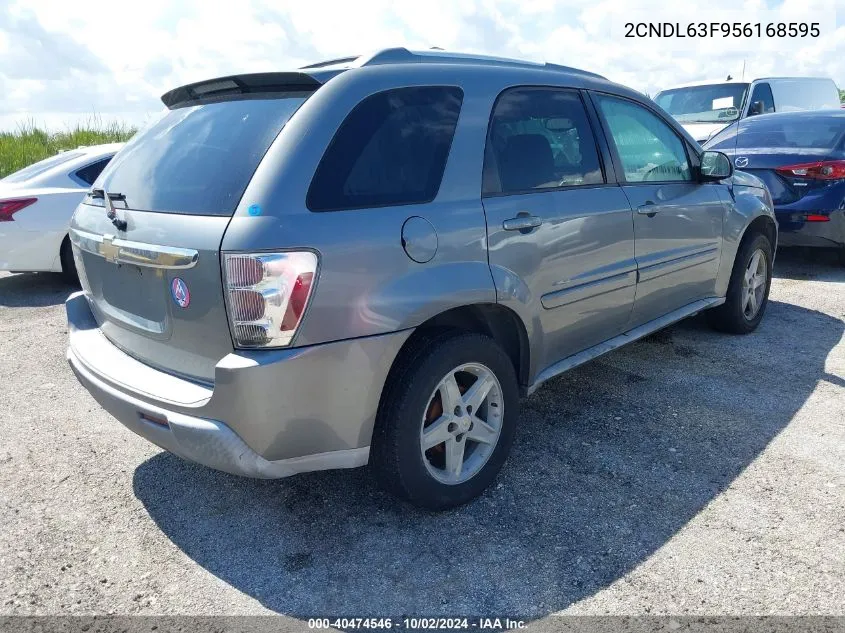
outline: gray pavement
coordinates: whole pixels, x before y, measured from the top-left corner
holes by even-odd
[[[519,616],[541,627],[561,614],[784,615],[845,615],[845,270],[825,257],[780,252],[768,311],[758,332],[744,338],[712,333],[698,316],[554,379],[523,403],[521,426],[509,460],[495,487],[473,504],[446,514],[431,514],[398,504],[374,488],[365,470],[304,475],[282,481],[250,481],[188,464],[140,439],[111,419],[77,383],[64,360],[66,337],[62,301],[71,290],[52,274],[0,275],[0,614],[281,614],[304,621],[310,616],[423,615]]]

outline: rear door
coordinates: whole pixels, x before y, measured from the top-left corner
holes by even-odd
[[[88,195],[75,214],[70,231],[81,282],[104,335],[126,352],[144,362],[170,372],[203,381],[212,381],[216,363],[233,349],[225,310],[221,279],[219,248],[227,225],[255,169],[287,120],[308,96],[309,92],[265,92],[257,86],[247,97],[236,89],[222,99],[197,98],[199,89],[188,89],[164,116],[133,138],[108,166],[95,185],[94,191],[106,190],[116,211],[110,218],[102,195]]]
[[[483,183],[483,200],[488,226],[489,258],[491,266],[515,274],[527,287],[535,329],[542,330],[540,369],[622,332],[633,304],[636,279],[631,208],[609,169],[604,169],[601,152],[579,91],[542,87],[519,87],[502,92],[494,107],[488,132]],[[515,290],[497,286],[500,297]]]
[[[634,211],[634,238],[638,277],[635,303],[630,326],[635,327],[705,297],[713,296],[722,243],[722,227],[726,201],[731,200],[726,186],[718,183],[702,184],[695,179],[688,145],[670,125],[654,112],[635,101],[595,92],[593,96],[611,144],[617,169],[624,181],[622,188]]]

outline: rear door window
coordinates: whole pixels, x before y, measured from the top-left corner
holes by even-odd
[[[763,106],[762,111],[756,114],[762,114],[775,112],[775,105],[770,85],[767,83],[760,83],[755,86],[750,99],[750,108],[757,102],[762,102]]]
[[[285,124],[307,97],[309,93],[285,93],[274,96],[222,101],[173,109],[130,140],[102,173],[102,185],[108,192],[125,194],[128,208],[168,213],[229,216],[233,214],[253,174],[270,146]]]
[[[442,86],[427,86],[394,89],[377,93],[361,101],[349,114],[339,128],[317,168],[307,195],[307,206],[312,211],[326,211],[424,203],[432,201],[438,192],[454,134],[464,94],[458,87]]]
[[[508,90],[499,97],[495,106],[488,133],[483,180],[483,195],[505,194],[571,186],[600,184],[605,182],[598,156],[595,139],[581,98],[576,91],[550,88],[526,87]]]

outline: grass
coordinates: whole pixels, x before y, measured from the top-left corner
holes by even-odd
[[[0,132],[0,179],[31,164],[56,154],[62,150],[75,149],[80,146],[103,144],[128,140],[137,130],[127,126],[114,123],[106,125],[94,116],[89,121],[61,132],[48,133],[31,122],[22,123],[15,132]]]

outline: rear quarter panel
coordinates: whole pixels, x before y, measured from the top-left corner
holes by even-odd
[[[0,224],[0,268],[16,271],[44,271],[61,272],[61,265],[59,255],[61,244],[67,234],[72,214],[84,195],[83,189],[21,189],[6,197],[17,198],[35,197],[39,201],[15,214],[13,222]]]
[[[488,264],[486,223],[480,195],[483,152],[488,118],[495,92],[476,82],[450,79],[449,74],[412,66],[399,75],[393,68],[373,67],[338,76],[317,91],[290,120],[262,162],[245,193],[225,235],[222,247],[224,251],[264,250],[309,248],[320,253],[319,275],[312,299],[293,345],[300,346],[412,328],[445,310],[463,305],[496,301],[495,287]],[[341,122],[360,100],[377,91],[413,85],[459,85],[464,91],[463,103],[439,192],[432,203],[312,213],[304,204],[312,175]],[[427,263],[416,263],[406,254],[402,242],[402,228],[407,219],[414,216],[426,219],[437,233],[437,254]],[[249,214],[249,206],[258,205],[261,215]]]

